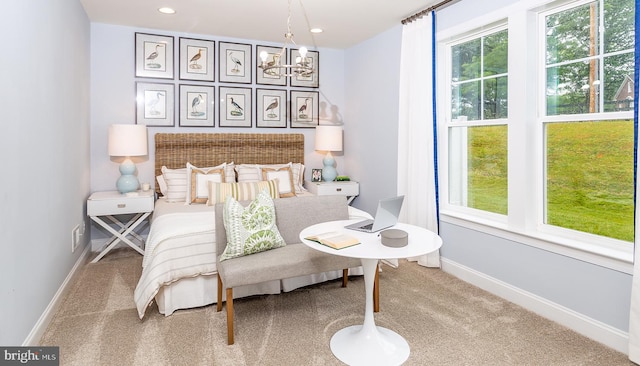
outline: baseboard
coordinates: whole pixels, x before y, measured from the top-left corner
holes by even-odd
[[[539,315],[556,322],[602,344],[628,355],[628,345],[629,337],[628,333],[574,311],[570,309],[491,277],[487,275],[445,258],[441,258],[442,270],[482,289],[525,308]]]
[[[61,304],[62,301],[65,297],[70,289],[70,284],[72,284],[81,267],[85,264],[88,259],[91,252],[91,245],[86,245],[84,250],[59,288],[43,313],[36,323],[23,343],[23,346],[38,346],[41,339]]]

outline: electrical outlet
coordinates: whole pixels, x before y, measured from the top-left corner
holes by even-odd
[[[77,225],[72,231],[72,236],[71,234],[72,240],[72,247],[71,249],[73,254],[77,248],[80,242],[80,225]]]

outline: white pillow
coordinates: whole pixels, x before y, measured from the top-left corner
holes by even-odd
[[[302,193],[308,191],[303,187],[304,181],[304,171],[305,167],[303,164],[299,163],[292,163],[291,165],[292,169],[292,173],[294,182],[294,185],[296,193]]]
[[[225,176],[225,182],[227,183],[231,183],[236,182],[236,177],[235,166],[234,162],[230,162],[232,163],[226,163],[226,166],[224,170]]]
[[[294,163],[290,162],[286,164],[264,164],[260,165],[254,164],[241,164],[234,166],[238,176],[236,181],[241,182],[254,182],[263,180],[261,168],[265,168],[278,169],[284,167],[290,167],[292,171],[293,181],[296,193],[306,192],[306,190],[303,186],[304,182],[304,172],[305,166],[300,163]]]
[[[285,167],[277,168],[277,169],[265,167],[261,168],[261,172],[263,180],[268,181],[278,179],[278,188],[280,197],[295,197],[295,190],[291,166],[287,166]]]
[[[160,192],[164,197],[167,193],[167,185],[164,179],[163,175],[158,175],[156,178]]]
[[[187,163],[187,169],[189,172],[189,183],[187,199],[187,204],[202,203],[206,203],[208,198],[208,187],[207,189],[208,182],[222,183],[222,178],[224,173],[224,169],[208,168],[201,169]]]
[[[166,192],[165,196],[168,202],[185,202],[187,195],[187,168],[170,169],[165,166],[162,166],[161,171],[162,171],[164,180],[166,184]]]
[[[236,165],[235,169],[237,173],[237,182],[254,182],[262,180],[261,175],[260,166],[255,164],[239,164],[241,165]]]

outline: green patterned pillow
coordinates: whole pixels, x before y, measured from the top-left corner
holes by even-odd
[[[256,197],[245,209],[237,200],[230,196],[226,198],[223,214],[223,220],[227,236],[227,245],[220,259],[221,261],[228,259],[256,253],[276,248],[281,247],[286,245],[276,226],[276,220],[274,204],[272,199],[267,191],[263,190],[258,193]]]

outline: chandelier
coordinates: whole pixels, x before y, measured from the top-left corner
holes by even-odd
[[[269,56],[268,52],[264,51],[260,53],[261,64],[259,66],[263,71],[265,73],[274,76],[281,76],[290,77],[294,76],[299,77],[309,77],[315,72],[311,62],[311,59],[306,57],[308,51],[306,47],[303,46],[298,49],[299,56],[296,57],[294,64],[292,59],[290,64],[286,64],[286,54],[287,46],[289,45],[298,46],[293,39],[293,34],[291,31],[291,0],[288,0],[287,32],[285,34],[285,42],[279,54],[274,55],[270,61],[268,60]]]

